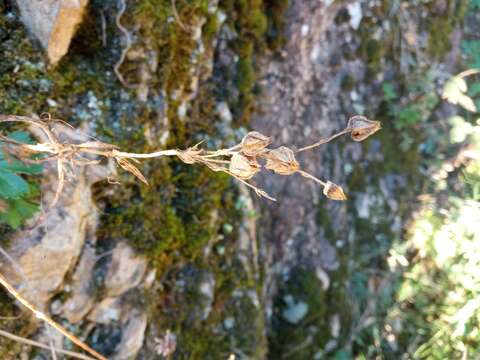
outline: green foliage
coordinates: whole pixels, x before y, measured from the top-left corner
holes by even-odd
[[[421,214],[414,223],[411,243],[414,248],[421,252],[422,258],[413,264],[407,271],[398,294],[398,303],[390,314],[391,319],[400,317],[404,325],[402,338],[417,338],[419,345],[415,352],[415,358],[460,358],[463,354],[468,353],[469,358],[477,358],[480,354],[480,301],[480,259],[478,255],[480,251],[480,234],[471,225],[480,222],[480,210],[477,197],[460,198],[452,194],[448,200],[449,212],[441,214],[434,210],[428,210]],[[480,175],[477,168],[473,174],[468,168],[464,172],[474,179],[477,187]],[[412,308],[406,304],[415,304]]]
[[[0,199],[3,199],[6,209],[0,213],[0,222],[5,222],[13,228],[19,227],[24,221],[32,216],[38,209],[38,205],[30,201],[38,192],[36,186],[32,183],[25,180],[21,175],[35,175],[41,173],[42,167],[36,164],[27,164],[13,157],[3,150],[2,142],[0,142]],[[30,143],[30,139],[27,133],[23,132],[12,132],[9,137],[14,140],[24,143]]]
[[[467,57],[468,61],[467,63],[469,67],[475,68],[479,68],[480,66],[480,40],[466,40],[462,42],[462,49],[464,53]]]
[[[432,133],[435,131],[427,124],[431,119],[432,113],[440,102],[440,98],[435,87],[436,75],[432,72],[426,72],[426,74],[419,73],[410,80],[404,83],[394,82],[386,82],[382,84],[385,116],[391,119],[392,129],[398,139],[395,143],[400,143],[400,151],[409,152],[409,158],[413,159],[418,157],[417,150],[413,144],[423,141],[427,142],[419,147],[431,155],[437,145],[435,141],[437,135]],[[398,158],[398,154],[392,153],[392,158]],[[391,136],[384,134],[380,134],[380,136]],[[416,161],[411,162],[407,160],[410,163],[416,163]],[[389,152],[389,147],[385,150]],[[395,151],[399,151],[397,146]]]
[[[274,300],[272,321],[269,337],[269,358],[315,359],[326,358],[344,341],[345,329],[349,327],[349,304],[345,282],[348,273],[342,267],[347,264],[342,264],[339,271],[329,273],[330,286],[326,289],[314,270],[301,267],[294,268],[282,285]],[[319,349],[324,349],[329,340],[335,338],[334,346],[324,352]]]

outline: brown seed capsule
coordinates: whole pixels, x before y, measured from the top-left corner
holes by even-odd
[[[241,150],[245,155],[250,156],[255,156],[263,152],[267,146],[271,143],[271,139],[268,137],[256,131],[252,131],[245,135],[241,143]]]
[[[229,170],[230,172],[237,177],[244,180],[247,180],[253,177],[261,168],[259,164],[254,159],[250,159],[243,155],[238,153],[234,153],[230,159]]]
[[[381,123],[378,121],[374,121],[370,120],[363,116],[354,116],[349,119],[348,126],[351,132],[351,138],[355,141],[362,141],[379,130],[381,129]]]
[[[290,175],[294,173],[299,170],[299,165],[295,158],[294,153],[292,150],[284,146],[279,147],[279,148],[272,150],[265,154],[265,157],[267,161],[265,165],[267,169],[271,170],[280,175]]]
[[[333,200],[343,201],[347,199],[347,198],[341,187],[329,181],[327,181],[323,191],[324,195]]]

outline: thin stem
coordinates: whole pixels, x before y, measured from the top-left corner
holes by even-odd
[[[106,358],[97,352],[89,346],[71,334],[64,328],[47,315],[42,312],[38,310],[26,299],[12,286],[2,274],[0,274],[0,284],[13,296],[23,305],[29,310],[38,318],[46,322],[51,326],[78,346],[96,358],[100,360],[107,360]]]
[[[33,346],[47,350],[51,349],[50,347],[42,343],[15,335],[8,332],[0,329],[0,335],[11,340],[15,341],[32,346]],[[95,359],[80,353],[70,351],[57,348],[53,348],[57,353],[67,355],[74,358],[85,360],[92,360]]]
[[[127,158],[152,158],[164,156],[177,156],[179,151],[175,150],[164,150],[151,153],[133,153],[123,152],[116,150],[112,150],[111,153],[114,157]]]
[[[323,181],[310,174],[306,172],[301,170],[297,170],[298,173],[304,177],[307,178],[311,179],[320,184],[324,187],[326,186],[326,183]]]
[[[258,188],[244,180],[238,177],[232,173],[228,170],[221,170],[223,171],[242,183],[247,186],[253,189],[257,194],[267,198],[268,199],[274,201],[276,201],[276,199],[270,196],[264,191]]]
[[[328,138],[319,140],[319,141],[315,143],[297,150],[297,152],[301,152],[307,150],[317,147],[329,142],[334,139],[342,135],[349,133],[352,130],[348,128],[346,128],[340,132],[331,136]]]

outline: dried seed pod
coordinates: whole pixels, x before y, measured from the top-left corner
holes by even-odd
[[[256,131],[252,131],[245,135],[241,143],[241,150],[245,155],[250,156],[255,156],[263,152],[267,146],[271,143],[271,139],[268,137]]]
[[[347,199],[347,198],[343,190],[340,186],[333,183],[329,181],[327,181],[323,191],[324,195],[333,200],[343,201]]]
[[[236,153],[231,156],[229,167],[229,171],[235,176],[243,180],[247,180],[251,178],[259,171],[261,167],[254,159],[250,159],[242,154]]]
[[[374,121],[370,120],[363,116],[354,116],[349,119],[348,125],[348,129],[350,129],[351,133],[351,138],[355,141],[362,141],[379,130],[381,129],[381,123],[378,121]]]
[[[295,158],[294,152],[290,149],[284,146],[279,147],[279,148],[272,150],[265,154],[265,157],[267,161],[265,165],[267,169],[271,170],[280,175],[290,175],[294,173],[299,169],[299,165]]]

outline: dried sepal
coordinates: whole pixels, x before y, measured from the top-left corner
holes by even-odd
[[[148,182],[144,176],[137,167],[136,167],[126,159],[124,158],[116,158],[117,164],[125,170],[131,173],[140,180],[144,183],[148,185]]]
[[[349,119],[348,126],[347,128],[351,131],[351,138],[355,141],[359,142],[364,140],[376,132],[381,129],[381,124],[379,121],[375,121],[367,119],[366,117],[357,115]]]
[[[323,191],[324,195],[333,200],[342,201],[347,200],[347,198],[342,188],[338,185],[329,181],[328,180],[326,184],[324,187]]]
[[[241,143],[241,149],[242,153],[248,156],[256,156],[264,152],[266,148],[271,142],[270,138],[256,131],[252,131],[245,135]]]
[[[236,153],[231,156],[229,167],[229,171],[235,176],[241,179],[247,180],[253,177],[261,168],[257,161],[239,153]]]
[[[177,155],[178,157],[183,162],[187,164],[193,164],[196,162],[195,157],[201,151],[197,150],[194,150],[191,148],[188,149],[183,151],[178,151]]]
[[[271,170],[280,175],[291,175],[298,171],[300,167],[298,163],[295,158],[294,152],[290,149],[284,146],[279,147],[279,148],[271,150],[267,153],[264,156],[267,161],[265,167],[270,170]]]

